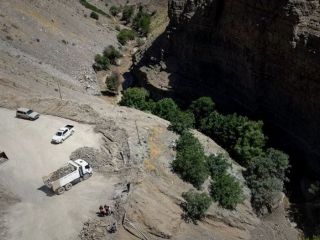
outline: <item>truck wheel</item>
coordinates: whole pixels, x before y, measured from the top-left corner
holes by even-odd
[[[91,175],[87,173],[85,175],[84,173],[83,180],[87,180]]]
[[[61,187],[57,189],[56,192],[59,196],[60,195],[64,193],[65,192],[65,188],[63,187]]]
[[[69,184],[66,184],[64,188],[65,188],[66,191],[69,191],[72,187],[72,183],[67,183]]]

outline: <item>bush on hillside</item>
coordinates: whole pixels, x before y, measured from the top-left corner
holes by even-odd
[[[211,155],[207,158],[207,162],[208,168],[210,175],[213,180],[227,173],[227,169],[231,167],[231,165],[228,161],[226,157],[222,154],[218,154],[217,156],[213,155]]]
[[[218,202],[221,207],[232,210],[236,208],[237,204],[238,204],[244,201],[242,189],[239,183],[234,177],[229,175],[230,174],[222,174],[214,179],[211,183],[210,188],[210,193],[213,200]]]
[[[178,111],[180,111],[176,103],[170,98],[165,98],[161,100],[157,101],[153,110],[153,114],[154,114],[169,121],[170,121],[174,118]]]
[[[185,131],[187,131],[190,129],[194,128],[194,121],[195,123],[194,115],[190,112],[177,111],[177,112],[170,121],[171,121],[171,123],[169,127],[169,130],[171,130],[179,134],[181,134]]]
[[[95,57],[95,63],[93,65],[94,70],[97,71],[105,70],[109,69],[110,65],[110,62],[108,58],[100,54],[97,54]]]
[[[120,77],[118,73],[114,72],[110,75],[112,76],[107,77],[106,82],[107,89],[112,92],[117,92],[120,85]]]
[[[149,96],[149,92],[142,88],[130,88],[126,90],[125,90],[122,97],[121,101],[118,103],[122,106],[132,107],[143,111],[150,110]]]
[[[282,152],[271,148],[267,150],[265,154],[252,158],[246,171],[245,174],[248,186],[249,186],[252,192],[252,203],[254,208],[258,211],[264,207],[271,211],[272,202],[275,197],[279,192],[283,191],[284,182],[287,181],[286,174],[289,168],[289,157]]]
[[[110,63],[115,64],[115,62],[117,59],[122,57],[122,55],[114,46],[110,45],[104,49],[103,54],[103,55],[109,59]]]
[[[211,204],[211,200],[209,196],[205,193],[198,193],[194,191],[190,190],[191,191],[185,192],[181,195],[185,200],[185,202],[181,204],[182,207],[185,213],[186,217],[190,219],[196,224],[197,220],[202,220],[205,216],[206,211],[207,211]]]
[[[130,40],[134,40],[135,38],[135,32],[131,30],[127,29],[124,29],[120,30],[120,31],[117,36],[118,41],[123,45],[124,45]]]
[[[191,103],[190,108],[194,115],[196,120],[196,127],[199,128],[202,120],[208,117],[215,109],[215,104],[210,97],[201,97]]]
[[[140,9],[138,13],[136,15],[133,20],[133,24],[132,25],[134,30],[136,30],[142,36],[147,36],[150,31],[151,19],[151,15],[143,11],[143,9]]]
[[[99,19],[99,15],[97,13],[93,12],[91,12],[90,17],[97,20]]]
[[[180,137],[177,143],[177,155],[175,160],[173,160],[172,165],[173,171],[180,175],[182,179],[193,184],[196,188],[200,188],[201,186],[208,177],[208,173],[206,163],[206,157],[202,146],[198,140],[192,134],[188,132],[184,132]]]

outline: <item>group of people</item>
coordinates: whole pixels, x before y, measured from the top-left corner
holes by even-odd
[[[99,210],[99,216],[103,217],[105,216],[109,216],[109,215],[113,214],[113,212],[110,206],[109,206],[105,204],[104,206],[100,205]],[[107,226],[107,231],[110,233],[115,233],[117,230],[117,222],[115,222]]]
[[[113,212],[110,206],[109,206],[105,204],[104,206],[100,205],[99,210],[100,217],[101,216],[108,216],[112,214]]]

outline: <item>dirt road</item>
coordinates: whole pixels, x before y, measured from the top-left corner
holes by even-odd
[[[106,202],[111,196],[116,179],[108,179],[100,174],[95,174],[88,180],[82,183],[76,185],[69,191],[60,196],[54,195],[43,186],[41,177],[54,170],[66,162],[69,158],[70,153],[79,147],[86,146],[99,148],[101,138],[99,134],[94,133],[92,126],[80,124],[72,121],[56,117],[42,115],[37,121],[29,121],[15,118],[15,112],[10,110],[0,108],[0,147],[4,149],[10,160],[0,165],[0,181],[2,185],[22,200],[8,209],[6,214],[3,219],[8,230],[7,239],[42,240],[44,239],[53,240],[75,239],[82,227],[83,222],[94,215],[98,205]],[[51,138],[55,131],[67,123],[75,125],[76,130],[75,134],[68,139],[62,144],[58,145],[54,145],[50,143]]]

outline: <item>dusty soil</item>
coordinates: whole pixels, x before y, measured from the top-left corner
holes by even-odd
[[[0,117],[2,120],[0,124],[1,133],[0,136],[0,146],[5,149],[10,160],[0,166],[0,180],[3,186],[20,200],[20,202],[8,208],[4,218],[0,218],[6,223],[8,231],[7,239],[71,239],[75,237],[80,230],[83,222],[90,216],[95,215],[96,209],[98,205],[107,201],[111,196],[113,185],[116,183],[114,178],[109,178],[95,173],[93,177],[86,181],[76,185],[68,192],[60,196],[55,195],[42,184],[42,176],[48,174],[67,162],[72,151],[81,146],[87,146],[99,148],[101,142],[101,135],[94,132],[93,127],[64,119],[55,117],[42,115],[38,120],[33,122],[15,118],[15,112],[0,108]],[[76,129],[75,134],[62,144],[56,145],[50,143],[51,138],[57,129],[67,123],[74,124]],[[0,204],[4,204],[1,200]]]
[[[7,237],[8,231],[6,219],[5,215],[8,213],[8,209],[13,205],[19,202],[19,198],[9,191],[1,184],[0,187],[0,237],[1,239],[5,239]]]

